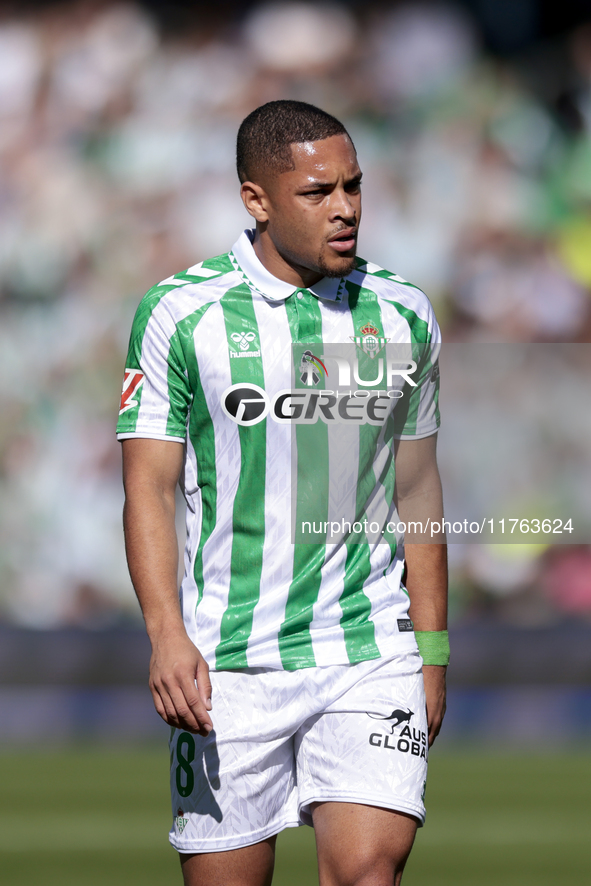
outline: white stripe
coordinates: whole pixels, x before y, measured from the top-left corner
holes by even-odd
[[[230,420],[221,410],[221,394],[231,383],[231,377],[223,311],[219,303],[209,309],[195,330],[194,339],[201,382],[206,402],[213,424],[215,443],[215,458],[217,481],[217,511],[215,528],[203,548],[203,581],[207,591],[197,609],[197,633],[201,650],[210,663],[215,662],[215,650],[220,640],[221,621],[228,604],[231,569],[231,557],[233,534],[233,507],[240,476],[241,459],[238,425]]]
[[[347,549],[342,545],[338,551],[335,545],[328,545],[322,570],[322,578],[310,628],[314,654],[317,665],[322,665],[337,661],[348,661],[343,629],[339,623],[343,615],[340,599],[344,586]],[[348,516],[354,520],[356,506],[359,458],[359,430],[357,426],[345,426],[338,423],[328,424],[329,488],[328,519],[337,521]],[[324,342],[349,342],[354,331],[351,313],[345,298],[342,302],[331,304],[319,301],[322,323],[322,336]],[[346,475],[342,472],[345,465],[350,469]]]
[[[185,275],[198,276],[203,278],[218,277],[222,276],[227,277],[227,273],[221,272],[218,270],[207,269],[202,267],[202,263],[198,263],[189,268],[181,274]],[[188,281],[181,279],[177,279],[175,274],[161,281],[158,285],[161,286],[165,285],[186,286]]]
[[[189,435],[187,435],[186,453],[183,480],[185,498],[187,502],[186,517],[186,539],[184,557],[184,577],[182,583],[182,608],[184,624],[190,639],[199,647],[200,639],[197,634],[195,615],[199,595],[199,591],[194,576],[194,568],[202,527],[202,511],[201,494],[198,482],[198,468],[195,451]]]
[[[364,587],[364,591],[370,599],[372,608],[370,618],[374,624],[376,644],[382,655],[386,655],[406,638],[410,638],[408,643],[415,643],[413,634],[398,634],[397,627],[397,618],[408,617],[407,611],[409,602],[406,595],[400,586],[404,566],[403,555],[403,550],[398,549],[391,569],[385,577],[381,577],[370,587]],[[389,546],[381,544],[376,546],[382,556],[384,564],[382,570],[390,555]],[[373,568],[377,563],[377,558],[371,554],[370,559]]]
[[[220,275],[220,271],[206,268],[203,267],[203,263],[201,262],[192,266],[183,273],[187,275],[192,275],[202,277],[214,277]],[[227,277],[227,274],[223,275]]]
[[[142,342],[140,365],[145,377],[136,421],[135,430],[154,434],[161,438],[167,436],[167,425],[170,408],[168,392],[168,358],[170,347],[170,340],[175,331],[175,325],[168,311],[159,309],[160,303],[152,314],[147,324]]]
[[[359,273],[374,274],[384,269],[380,266],[374,263],[368,261],[359,269]]]
[[[172,276],[160,282],[159,286],[170,285],[179,287],[187,285],[187,280],[174,279],[176,277]]]
[[[278,641],[278,633],[285,616],[285,610],[293,573],[293,547],[290,543],[291,533],[292,434],[296,429],[290,424],[280,424],[267,417],[266,426],[266,444],[265,533],[262,562],[260,597],[254,609],[252,629],[247,655],[249,666],[282,667]],[[260,296],[254,293],[253,304],[259,331],[264,377],[264,388],[271,399],[278,391],[291,387],[292,341],[284,302],[272,307]]]
[[[344,545],[331,545],[326,545],[325,559],[322,569],[322,578],[317,599],[313,608],[313,618],[309,628],[316,665],[323,666],[339,661],[349,661],[344,638],[344,631],[340,624],[343,613],[340,601],[344,586],[345,568],[347,549]]]

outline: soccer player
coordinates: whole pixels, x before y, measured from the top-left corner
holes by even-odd
[[[426,295],[397,276],[355,256],[361,209],[361,172],[353,142],[341,122],[310,104],[276,100],[256,109],[241,123],[236,146],[242,201],[255,222],[227,253],[200,263],[158,284],[142,299],[133,325],[118,427],[123,446],[126,544],[129,566],[152,645],[150,685],[157,711],[171,727],[172,844],[179,852],[186,886],[260,886],[271,883],[276,835],[285,827],[314,824],[322,886],[398,884],[417,830],[423,822],[428,748],[439,732],[445,708],[446,622],[446,567],[444,543],[403,545],[403,521],[441,519],[441,491],[435,456],[438,416],[437,324]],[[178,595],[175,490],[179,481],[188,505],[184,578]],[[400,372],[387,353],[392,344],[403,343],[412,358]],[[354,522],[331,528],[348,501]],[[341,345],[354,353],[339,357],[333,347]]]

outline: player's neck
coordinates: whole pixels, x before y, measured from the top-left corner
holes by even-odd
[[[299,288],[306,288],[313,285],[323,278],[322,274],[298,265],[291,264],[278,252],[273,242],[266,231],[261,231],[257,228],[253,243],[253,248],[258,259],[271,274],[281,280]]]

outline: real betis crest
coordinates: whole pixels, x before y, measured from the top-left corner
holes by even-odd
[[[175,822],[177,827],[180,834],[182,834],[185,828],[189,821],[189,819],[184,817],[184,812],[180,807],[177,812],[177,816],[175,818]]]
[[[372,360],[376,357],[384,347],[389,340],[388,338],[380,337],[378,328],[369,323],[360,328],[361,336],[351,336],[351,338],[359,348],[361,348]]]

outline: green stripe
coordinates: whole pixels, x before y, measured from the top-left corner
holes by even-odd
[[[381,269],[375,272],[371,272],[365,269],[365,273],[371,276],[379,277],[387,279],[393,279],[395,275],[385,269]],[[405,282],[407,281],[399,280],[397,282]]]
[[[174,285],[169,284],[154,286],[147,292],[138,305],[132,326],[125,368],[141,370],[141,358],[144,335],[151,316],[162,298],[173,289],[178,288]],[[135,393],[134,398],[137,402],[137,406],[128,410],[119,417],[117,424],[117,433],[130,433],[135,431],[140,408],[143,389],[143,384]]]
[[[322,543],[314,544],[307,543],[294,545],[293,579],[288,594],[284,620],[279,630],[278,641],[282,664],[286,670],[316,665],[310,632],[314,606],[319,594],[325,557],[325,534],[322,532]],[[295,425],[297,454],[296,526],[301,526],[303,521],[315,522],[328,520],[328,428],[323,421],[310,425]],[[295,387],[303,388],[298,369],[301,356],[307,345],[322,347],[322,321],[318,301],[304,289],[300,300],[295,293],[285,303],[292,341],[306,345],[294,350]]]
[[[250,427],[238,426],[241,455],[241,471],[233,509],[233,532],[231,556],[231,572],[227,607],[221,619],[220,641],[216,649],[216,667],[220,669],[248,667],[247,648],[252,628],[254,608],[259,599],[265,529],[266,431],[266,419]],[[253,347],[260,351],[260,338],[251,293],[246,285],[241,284],[227,292],[220,301],[224,316],[227,342],[231,342],[231,334],[237,332],[255,332]],[[261,357],[238,359],[229,357],[232,384],[249,381],[264,388],[264,375]]]
[[[371,604],[362,587],[371,573],[370,548],[364,536],[357,543],[347,544],[347,556],[345,566],[344,585],[340,600],[343,614],[341,620],[347,652],[351,662],[380,657],[380,653],[375,641],[375,628],[369,617],[371,613]],[[355,520],[362,521],[366,515],[366,506],[378,482],[373,469],[377,441],[381,428],[367,424],[359,426],[359,456]],[[384,335],[382,318],[376,293],[348,282],[346,286],[348,294],[348,302],[355,335],[359,335],[362,327],[369,323],[379,330],[379,337]],[[360,348],[356,348],[355,356],[359,359],[359,373],[361,378],[375,378],[375,361]]]
[[[432,367],[430,356],[431,350],[429,346],[431,342],[431,334],[428,328],[428,323],[417,316],[415,312],[399,303],[386,299],[398,311],[407,322],[409,326],[412,345],[412,358],[417,364],[419,368],[419,376],[415,377],[418,383],[416,388],[406,387],[403,398],[397,403],[394,416],[395,422],[395,434],[400,435],[412,435],[416,433],[421,394],[426,381],[425,377]]]
[[[187,419],[192,399],[192,395],[185,372],[187,361],[182,349],[178,328],[169,341],[168,369],[167,374],[169,409],[166,428],[166,435],[186,437]]]
[[[230,273],[234,271],[234,269],[228,253],[224,253],[212,258],[206,260],[202,262],[202,267],[211,270],[219,271],[221,273]]]
[[[351,663],[380,657],[380,652],[375,641],[375,631],[373,623],[369,619],[371,612],[371,603],[362,588],[369,575],[370,565],[367,542],[358,544],[347,544],[347,554],[345,566],[345,587],[339,600],[343,614],[341,620],[348,657]]]
[[[423,320],[412,310],[395,301],[384,299],[390,303],[400,313],[409,324],[411,336],[411,342],[416,343],[429,344],[431,341],[431,335],[429,331],[427,321]]]
[[[207,270],[217,271],[220,276],[224,274],[233,272],[234,270],[228,254],[223,254],[201,262],[201,267]],[[210,275],[200,275],[198,271],[194,273],[189,273],[189,268],[174,275],[174,280],[180,280],[187,283],[195,283],[208,282],[216,278]]]
[[[384,431],[383,446],[388,448],[388,456],[378,481],[384,487],[384,495],[386,502],[390,503],[394,500],[395,485],[394,439],[393,435],[394,423],[391,417],[386,424]],[[389,545],[390,549],[390,561],[382,573],[385,575],[395,556],[397,548],[396,535],[386,529],[383,536],[383,543]]]
[[[199,376],[199,370],[195,352],[194,337],[195,328],[214,302],[210,302],[180,322],[177,327],[179,346],[184,352],[190,387],[194,394],[190,416],[188,434],[195,452],[197,467],[197,480],[201,495],[201,526],[198,547],[196,552],[193,573],[198,593],[197,607],[202,599],[204,590],[203,567],[203,548],[215,528],[217,508],[217,485],[215,439],[214,428]]]
[[[369,271],[367,267],[368,262],[364,259],[358,258],[356,261],[356,269],[371,277],[376,277],[391,280],[399,284],[410,287],[424,295],[423,291],[419,289],[416,285],[406,280],[393,272],[379,267],[377,271]]]

